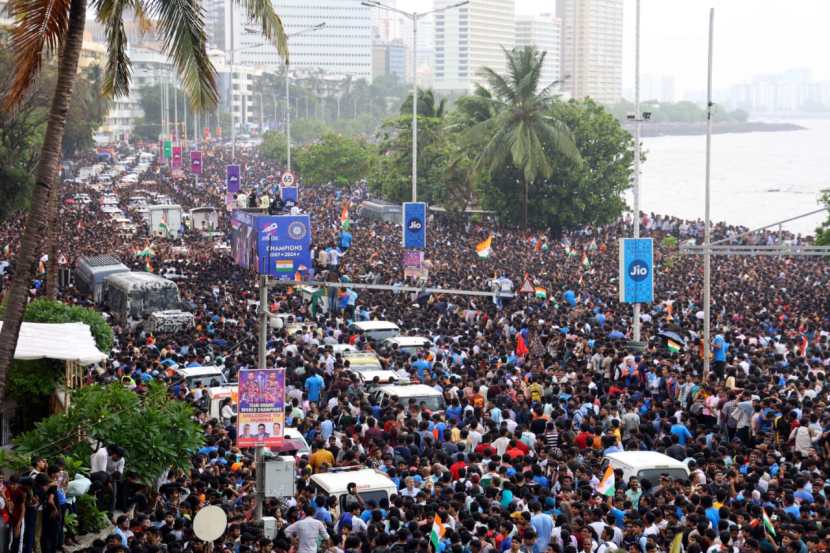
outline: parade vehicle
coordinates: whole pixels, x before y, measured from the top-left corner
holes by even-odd
[[[116,319],[126,322],[131,320],[138,321],[155,312],[181,308],[181,303],[178,286],[172,281],[151,273],[143,272],[119,272],[105,277],[102,286],[101,301]]]
[[[388,476],[379,470],[359,466],[355,467],[344,467],[330,468],[328,472],[315,474],[310,477],[313,488],[317,496],[322,496],[327,499],[333,496],[336,500],[333,516],[337,517],[348,508],[348,488],[350,484],[355,484],[357,494],[365,505],[371,501],[379,504],[382,499],[389,499],[398,492],[395,484]]]
[[[351,324],[349,328],[350,332],[355,333],[361,332],[370,342],[379,343],[387,339],[399,336],[401,332],[399,327],[394,323],[387,321],[359,321]]]
[[[148,318],[145,328],[148,332],[154,333],[173,333],[192,328],[196,325],[193,313],[180,310],[164,310],[151,313]]]
[[[111,275],[119,273],[127,273],[131,270],[117,258],[109,255],[98,255],[96,256],[81,256],[76,260],[75,277],[76,285],[81,292],[91,296],[96,303],[100,303],[103,285],[105,278]]]
[[[670,479],[683,481],[689,479],[689,471],[687,465],[662,453],[651,451],[622,451],[605,455],[613,469],[622,470],[624,482],[628,482],[631,477],[635,477],[641,481],[648,481],[653,485],[659,484],[661,475],[667,475]]]
[[[389,338],[384,341],[385,345],[391,348],[395,345],[397,345],[397,350],[410,356],[415,355],[419,352],[429,348],[432,346],[432,342],[429,338],[414,336],[396,336],[398,337]]]
[[[206,387],[210,386],[215,387],[217,383],[221,385],[227,384],[227,380],[220,366],[197,366],[195,367],[171,367],[168,371],[174,376],[182,377],[188,387],[192,388],[200,384]]]
[[[379,404],[388,399],[389,400],[397,399],[397,402],[405,406],[415,405],[424,407],[430,411],[435,412],[445,410],[446,406],[443,395],[432,387],[422,384],[415,384],[401,385],[391,384],[377,387],[371,394],[370,397]]]
[[[182,210],[179,205],[169,204],[163,204],[159,205],[152,205],[148,207],[150,232],[154,235],[169,236],[174,236],[178,234],[182,224]]]

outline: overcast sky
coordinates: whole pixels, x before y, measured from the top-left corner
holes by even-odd
[[[830,0],[641,0],[641,73],[674,75],[678,95],[684,95],[687,91],[704,90],[706,86],[706,68],[708,13],[710,6],[715,8],[715,42],[714,87],[720,89],[749,80],[753,75],[780,72],[788,69],[809,68],[815,80],[830,80]],[[634,22],[635,0],[625,0],[624,87],[633,87],[634,61]],[[516,0],[517,14],[531,14],[554,11],[555,0]],[[426,10],[432,8],[433,0],[397,0],[400,9]]]

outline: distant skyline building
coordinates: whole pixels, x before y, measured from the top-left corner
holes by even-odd
[[[299,35],[289,40],[291,72],[309,73],[322,70],[327,74],[364,78],[371,83],[372,76],[372,10],[354,0],[316,0],[310,3],[305,0],[273,0],[274,8],[281,18],[287,35],[323,23],[327,24],[323,29]],[[214,46],[224,51],[230,56],[230,50],[234,50],[234,64],[259,68],[266,71],[279,71],[282,65],[274,47],[268,43],[237,2],[230,0],[205,0],[205,7],[208,17],[209,39]]]
[[[561,20],[548,13],[535,16],[517,16],[515,47],[533,46],[546,53],[540,81],[540,89],[545,87],[556,81],[561,79]]]
[[[725,104],[732,109],[738,108],[753,112],[830,112],[830,81],[814,81],[808,69],[792,69],[778,74],[755,75],[750,82],[736,85],[724,93],[726,99]]]
[[[387,42],[376,42],[373,46],[373,78],[384,76],[394,75],[401,82],[405,82],[412,79],[406,79],[406,73],[408,62],[408,49],[400,39]]]
[[[556,14],[562,21],[562,40],[561,69],[562,75],[567,76],[563,87],[575,98],[590,97],[599,102],[609,104],[619,102],[622,92],[623,32],[623,8],[624,0],[557,0]]]
[[[501,74],[507,69],[503,48],[510,50],[515,46],[515,0],[470,0],[469,4],[434,14],[434,65],[433,86],[436,90],[447,93],[466,93],[471,91],[475,82],[482,82],[478,72],[484,67],[489,67]],[[438,9],[454,4],[456,0],[435,0],[434,7]]]

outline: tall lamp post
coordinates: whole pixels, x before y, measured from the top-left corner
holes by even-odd
[[[633,198],[634,208],[633,235],[635,239],[640,237],[640,199],[641,127],[642,116],[640,109],[640,0],[636,0],[635,46],[635,133]],[[634,302],[633,309],[633,319],[632,338],[634,342],[639,342],[641,337],[640,304]]]
[[[418,21],[426,16],[456,8],[469,4],[469,0],[466,0],[440,8],[424,12],[407,12],[384,4],[376,0],[365,0],[360,3],[364,6],[383,9],[392,12],[397,13],[409,19],[412,23],[413,30],[412,41],[412,86],[413,86],[412,97],[412,199],[413,203],[417,201],[417,104],[418,100],[417,79],[417,27]]]
[[[291,145],[290,122],[290,89],[289,66],[289,60],[285,61],[285,85],[286,107],[286,122],[287,162],[286,167],[287,171],[291,172]],[[326,22],[324,22],[302,29],[286,35],[286,41],[292,38],[300,35],[317,31],[325,28]]]

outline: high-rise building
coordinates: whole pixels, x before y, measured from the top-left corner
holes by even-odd
[[[400,39],[387,42],[376,42],[373,47],[373,77],[388,76],[394,75],[401,82],[406,81],[406,72],[407,66],[408,50]]]
[[[372,23],[370,9],[354,0],[316,0],[310,3],[306,0],[273,0],[274,8],[282,20],[286,33],[290,35],[321,23],[327,24],[322,29],[297,35],[289,39],[289,56],[292,72],[306,73],[321,70],[330,75],[348,75],[354,78],[363,78],[372,81]],[[267,71],[277,71],[282,64],[273,45],[268,44],[255,23],[249,20],[245,11],[235,0],[205,0],[205,8],[208,16],[207,27],[211,29],[209,39],[213,45],[225,51],[229,58],[232,50],[234,65],[257,67]]]
[[[482,80],[478,73],[482,68],[488,67],[499,73],[505,73],[506,63],[503,49],[511,50],[515,43],[515,0],[470,0],[469,4],[437,13],[434,17],[434,76],[433,87],[438,91],[466,93],[472,89],[474,83]],[[452,4],[456,0],[435,0],[435,8],[439,9]]]
[[[516,20],[516,38],[515,43],[516,47],[534,46],[538,50],[546,53],[539,84],[540,89],[548,86],[561,78],[561,65],[560,61],[561,51],[561,20],[550,14],[542,14],[538,16],[519,16]]]
[[[623,21],[623,0],[557,0],[557,15],[562,21],[562,74],[565,78],[564,87],[575,98],[590,97],[602,103],[614,103],[620,100],[622,91]]]

